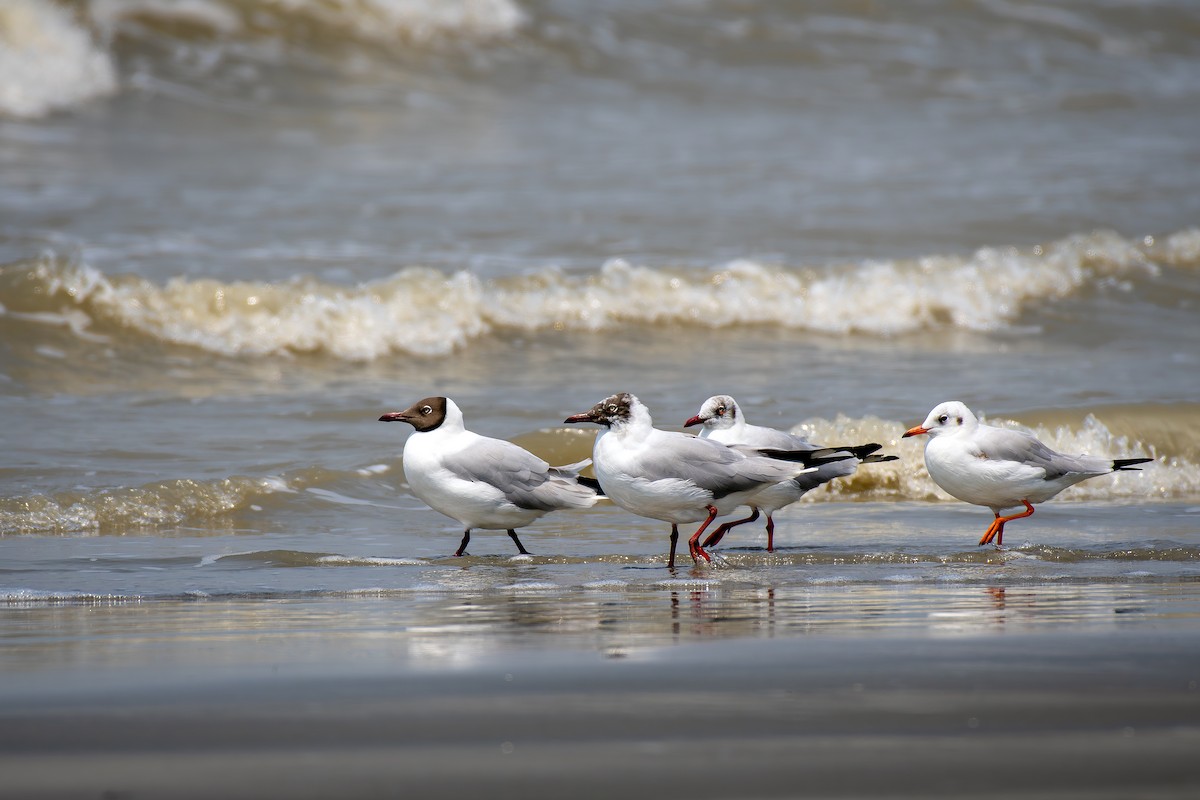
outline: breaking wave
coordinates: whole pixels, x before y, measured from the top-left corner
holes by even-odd
[[[53,3],[36,0],[6,0],[0,7],[0,114],[21,118],[41,117],[54,110],[73,106],[84,101],[113,93],[117,87],[116,70],[111,56],[67,10]]]
[[[175,479],[142,486],[0,499],[0,533],[121,533],[133,530],[161,528],[201,522],[208,522],[250,509],[254,503],[269,495],[293,490],[280,478],[256,478],[236,476],[217,480]]]
[[[447,44],[471,44],[512,35],[526,21],[522,10],[511,0],[90,0],[78,0],[69,10],[53,0],[6,0],[0,7],[0,115],[31,119],[118,91],[119,83],[143,88],[158,86],[163,72],[203,82],[226,64],[252,82],[258,81],[255,65],[276,66],[303,65],[343,49],[349,53],[334,59],[352,66],[364,59],[362,47],[373,47],[386,54],[394,50],[433,48]],[[119,69],[127,62],[133,69]]]
[[[135,276],[113,276],[49,253],[34,261],[0,266],[0,313],[19,321],[65,325],[82,337],[112,339],[131,334],[229,356],[319,354],[352,361],[369,361],[396,353],[426,356],[448,353],[495,333],[573,330],[602,331],[620,325],[769,326],[827,334],[855,334],[886,337],[927,330],[952,329],[986,332],[1012,330],[1030,308],[1065,300],[1086,289],[1130,293],[1139,282],[1153,281],[1164,269],[1193,269],[1200,264],[1200,229],[1190,229],[1156,242],[1128,240],[1108,231],[1076,236],[1027,250],[985,248],[965,257],[934,256],[910,260],[875,261],[824,268],[771,266],[742,259],[713,270],[668,269],[611,260],[594,273],[576,274],[550,269],[486,281],[466,270],[450,274],[414,266],[381,280],[346,287],[300,276],[282,283],[175,278],[163,285]]]

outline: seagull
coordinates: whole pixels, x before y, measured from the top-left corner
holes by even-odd
[[[1152,458],[1109,459],[1084,455],[1074,456],[1056,452],[1029,433],[982,424],[966,405],[956,400],[936,406],[922,424],[906,431],[901,438],[927,434],[931,437],[925,447],[924,458],[930,476],[938,486],[959,500],[991,508],[995,517],[978,544],[1002,545],[1004,524],[1034,514],[1033,504],[1048,500],[1067,488],[1086,479],[1117,471],[1139,469],[1133,465],[1149,462]],[[1025,511],[1002,517],[1001,510],[1024,505]]]
[[[606,398],[586,412],[567,417],[566,423],[593,422],[605,428],[597,435],[593,450],[593,469],[605,495],[621,507],[639,516],[671,522],[669,569],[674,566],[679,523],[704,521],[688,541],[693,560],[711,560],[698,539],[716,517],[747,503],[759,490],[812,471],[827,460],[850,458],[849,454],[832,455],[827,451],[798,452],[770,451],[777,457],[766,457],[753,448],[734,448],[712,440],[654,428],[649,410],[631,393],[619,393]]]
[[[597,500],[597,485],[578,475],[588,461],[555,468],[520,446],[504,440],[486,437],[466,430],[462,411],[447,397],[427,397],[403,411],[382,414],[378,421],[410,423],[416,431],[405,442],[403,457],[405,474],[413,494],[433,509],[459,522],[465,528],[456,556],[463,556],[473,529],[506,530],[521,554],[528,554],[515,531],[554,510],[591,507]]]
[[[737,402],[730,395],[717,395],[706,399],[698,413],[685,421],[684,427],[703,425],[699,437],[729,445],[739,444],[759,448],[789,451],[833,450],[851,454],[855,457],[823,464],[814,471],[780,482],[755,495],[750,517],[722,524],[702,542],[705,548],[716,545],[731,528],[757,520],[761,511],[766,514],[767,552],[773,552],[774,512],[800,499],[805,493],[836,478],[851,475],[856,471],[858,463],[872,463],[897,460],[896,456],[871,455],[883,446],[877,443],[841,448],[823,448],[802,437],[772,428],[748,424]]]

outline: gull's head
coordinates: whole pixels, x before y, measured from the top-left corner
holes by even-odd
[[[644,413],[644,408],[636,396],[626,392],[622,392],[608,397],[596,404],[588,411],[568,417],[564,422],[569,423],[591,422],[608,427],[630,423],[639,411]]]
[[[924,422],[920,425],[910,429],[903,434],[902,438],[923,434],[935,436],[975,427],[978,421],[976,417],[964,403],[957,401],[949,401],[940,404],[931,411]]]
[[[707,399],[702,405],[698,413],[685,421],[684,428],[702,424],[706,429],[715,430],[727,429],[733,427],[740,417],[740,410],[734,398],[728,395],[717,395]]]
[[[461,419],[461,413],[453,402],[445,397],[427,397],[417,402],[403,411],[387,413],[381,416],[378,420],[387,422],[394,421],[406,422],[412,425],[416,431],[423,432],[435,430],[442,425],[451,413]]]

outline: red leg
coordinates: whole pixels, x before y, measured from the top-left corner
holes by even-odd
[[[675,561],[676,547],[679,536],[678,528],[676,524],[672,524],[672,527],[670,537],[670,551],[668,567],[670,570],[674,570],[675,566]]]
[[[1017,519],[1030,516],[1034,513],[1034,508],[1028,501],[1023,499],[1022,502],[1026,510],[1023,512],[1008,516],[1002,517],[996,512],[996,518],[981,540],[980,545],[986,544],[995,539],[996,545],[1000,546],[1002,542],[1003,530],[1005,523]]]
[[[470,538],[470,529],[467,529],[464,533],[459,547],[455,554],[456,557],[461,557],[464,553]]]
[[[744,519],[728,522],[723,524],[707,537],[701,547],[708,548],[718,544],[725,534],[731,529],[740,525],[754,521],[759,517],[760,513],[757,508],[752,508],[752,515]]]
[[[993,540],[1000,525],[998,512],[994,512],[995,517],[993,521],[985,532],[979,543],[979,547],[989,543]]]
[[[710,523],[714,520],[718,513],[718,509],[713,505],[707,505],[708,515],[704,522],[690,538],[688,543],[690,552],[694,561],[699,561],[698,556],[703,556],[705,560],[711,562],[711,558],[699,543],[699,539]]]
[[[774,526],[772,514],[768,514],[767,517],[766,527],[767,535],[767,550],[769,553],[774,551],[773,542],[773,538]]]

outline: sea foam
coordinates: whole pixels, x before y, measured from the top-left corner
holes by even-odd
[[[113,93],[117,87],[116,71],[109,54],[94,41],[90,33],[75,20],[70,12],[49,0],[5,0],[0,6],[0,114],[23,118],[41,117],[54,110],[73,106],[92,98]]]

